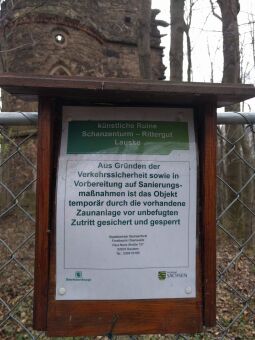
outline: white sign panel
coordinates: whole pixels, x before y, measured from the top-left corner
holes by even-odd
[[[56,300],[111,300],[134,299],[187,298],[196,297],[196,217],[197,161],[192,109],[140,108],[126,108],[64,107],[63,124],[57,182],[57,257]]]

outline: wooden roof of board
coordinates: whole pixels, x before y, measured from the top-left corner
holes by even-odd
[[[219,107],[230,105],[255,97],[255,88],[253,85],[231,84],[201,83],[188,83],[186,82],[178,83],[167,81],[146,81],[139,79],[115,79],[51,76],[1,73],[0,78],[0,86],[9,93],[19,96],[23,99],[37,100],[39,96],[55,97],[61,99],[65,102],[77,102],[91,105],[100,104],[158,106],[172,106],[193,107],[204,103],[213,102]]]

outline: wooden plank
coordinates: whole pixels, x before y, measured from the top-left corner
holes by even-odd
[[[204,320],[203,322],[205,326],[211,327],[215,325],[216,321],[216,142],[217,134],[216,136],[217,123],[216,104],[209,101],[199,109],[200,153],[200,172],[201,182],[200,194],[201,216],[201,234],[202,264],[203,286]]]
[[[186,333],[195,333],[201,331],[202,320],[201,317],[201,306],[199,302],[194,299],[188,299],[186,300],[156,300],[116,301],[63,301],[55,302],[51,300],[49,306],[48,330],[47,334],[50,336],[83,336],[108,335],[110,332],[112,335],[131,334],[161,334],[185,332]]]
[[[147,105],[151,104],[164,105],[192,105],[202,100],[206,96],[214,96],[216,102],[218,106],[228,105],[248,99],[255,96],[255,89],[253,85],[230,84],[194,83],[174,83],[166,81],[157,81],[145,82],[138,79],[133,80],[127,79],[113,79],[103,78],[99,79],[76,77],[63,77],[23,75],[11,74],[4,73],[0,75],[0,84],[4,89],[12,94],[35,95],[33,96],[45,95],[83,99],[89,96],[88,101],[93,102],[105,102],[126,103],[130,102],[143,104],[147,101]]]
[[[143,90],[150,91],[168,92],[172,89],[174,89],[178,92],[187,92],[203,94],[212,94],[216,95],[222,92],[230,94],[231,89],[235,91],[235,95],[250,90],[253,94],[255,91],[254,85],[231,83],[217,83],[195,82],[182,82],[160,81],[147,81],[140,79],[118,78],[94,78],[88,77],[84,78],[79,76],[64,76],[36,75],[28,74],[2,73],[0,76],[0,86],[16,86],[23,87],[48,88],[52,89],[57,88],[61,88],[92,89],[97,90],[112,89],[127,90],[131,89],[135,91]]]
[[[38,141],[37,164],[37,201],[36,226],[35,249],[34,300],[34,310],[33,325],[35,330],[44,330],[47,326],[47,314],[48,292],[49,266],[49,237],[50,209],[51,181],[52,147],[52,121],[53,117],[52,110],[52,100],[48,98],[41,98],[39,105],[38,130]]]

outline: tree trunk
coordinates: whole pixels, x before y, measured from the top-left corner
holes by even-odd
[[[137,40],[139,60],[140,74],[143,79],[152,79],[151,58],[151,49],[150,45],[151,29],[151,0],[140,0],[140,5],[142,10],[140,11],[141,15],[138,19],[137,32]]]
[[[217,0],[218,3],[221,10],[222,16],[223,45],[224,63],[223,78],[222,83],[240,83],[240,62],[239,39],[239,32],[237,18],[240,8],[239,0]]]
[[[170,81],[176,81],[181,82],[183,79],[183,36],[185,27],[184,16],[184,6],[185,0],[171,0],[170,6],[171,26],[171,37],[170,60]]]
[[[239,37],[239,33],[237,17],[240,10],[239,0],[216,0],[219,6],[221,11],[223,38],[223,46],[224,66],[222,83],[241,83],[240,72],[240,60]],[[242,169],[242,162],[235,152],[242,154],[242,146],[240,141],[237,141],[243,133],[243,126],[239,125],[228,125],[226,128],[226,139],[234,144],[227,144],[227,152],[233,148],[232,152],[226,159],[226,178],[229,185],[234,191],[238,193],[242,187],[243,170]],[[226,214],[229,216],[224,219],[225,225],[231,227],[235,222],[236,232],[239,233],[235,236],[240,239],[244,231],[244,223],[243,208],[237,200],[230,210],[231,214]],[[226,204],[227,205],[238,197],[230,189],[229,192]],[[225,111],[240,111],[240,104],[236,104],[225,108]]]
[[[190,29],[189,28],[184,32],[186,33],[187,45],[187,56],[188,60],[187,77],[187,81],[190,82],[191,82],[192,76],[192,61],[191,52],[192,54],[191,43],[190,35],[189,33]]]

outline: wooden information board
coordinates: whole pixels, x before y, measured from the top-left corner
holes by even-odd
[[[193,333],[201,331],[203,326],[214,326],[216,319],[216,212],[216,106],[229,105],[255,96],[253,86],[200,84],[175,84],[167,82],[154,82],[146,83],[137,81],[12,75],[0,75],[0,85],[10,93],[39,100],[37,210],[34,309],[34,329],[46,331],[49,336],[87,336],[91,335]]]
[[[58,166],[56,203],[57,257],[56,300],[130,300],[176,298],[196,298],[196,232],[197,160],[193,113],[190,109],[177,109],[117,107],[113,108],[99,107],[64,107],[63,112],[61,144]]]
[[[55,136],[56,150],[54,158],[54,210],[51,232],[50,267],[48,295],[47,324],[48,334],[54,336],[121,334],[199,332],[203,325],[203,307],[200,247],[199,215],[196,197],[200,186],[201,174],[198,170],[197,152],[199,140],[194,110],[185,108],[111,107],[62,106],[59,137]]]

